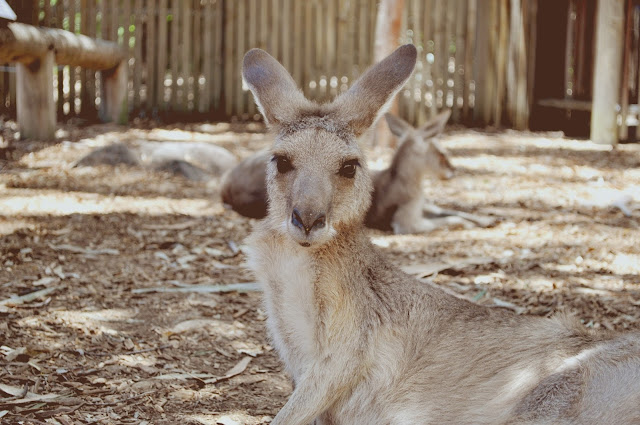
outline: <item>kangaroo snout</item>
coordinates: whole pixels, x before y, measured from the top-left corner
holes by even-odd
[[[296,227],[304,232],[308,236],[313,230],[323,228],[326,223],[326,214],[323,212],[317,212],[310,210],[301,210],[294,207],[291,218],[291,223]]]

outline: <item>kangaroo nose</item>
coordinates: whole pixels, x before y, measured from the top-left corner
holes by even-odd
[[[324,213],[322,213],[315,215],[311,212],[306,214],[302,213],[296,208],[294,208],[292,214],[291,222],[295,226],[302,230],[308,235],[312,230],[324,227],[326,222],[326,217]]]

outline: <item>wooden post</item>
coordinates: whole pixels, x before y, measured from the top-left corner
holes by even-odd
[[[595,69],[593,83],[593,105],[591,119],[591,138],[592,142],[615,145],[618,141],[617,109],[620,92],[623,43],[624,15],[624,0],[598,1],[597,13]]]
[[[399,46],[402,13],[404,6],[404,0],[382,0],[378,7],[375,32],[374,55],[374,63],[381,61]],[[375,131],[372,132],[374,145],[387,146],[391,146],[394,140],[384,120],[380,120],[376,126]],[[397,113],[398,109],[398,102],[395,98],[389,110],[390,113]]]
[[[17,118],[19,125],[21,139],[51,139],[55,137],[56,121],[56,108],[53,97],[53,82],[54,54],[53,50],[49,50],[39,58],[27,64],[18,63],[16,68],[17,80],[16,94],[17,98]]]
[[[127,65],[127,61],[122,61],[115,67],[107,70],[101,71],[101,86],[102,90],[99,116],[103,121],[107,122],[111,121],[122,124],[126,123],[128,110],[127,103],[127,86],[128,80]]]

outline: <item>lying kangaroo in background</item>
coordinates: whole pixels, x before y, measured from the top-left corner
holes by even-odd
[[[268,327],[274,345],[295,385],[291,396],[271,425],[349,424],[640,424],[640,334],[591,333],[571,320],[521,316],[512,312],[475,305],[407,275],[391,264],[370,242],[363,227],[373,185],[357,140],[368,129],[410,76],[418,54],[412,45],[404,45],[362,75],[349,90],[330,103],[320,105],[306,99],[286,70],[263,50],[253,49],[245,55],[242,74],[275,137],[267,170],[267,187],[270,201],[267,219],[258,222],[248,240],[248,262],[263,285]]]
[[[399,139],[399,146],[389,167],[373,175],[374,188],[372,202],[365,220],[366,226],[383,230],[393,230],[395,234],[425,233],[444,226],[459,226],[470,227],[475,224],[485,227],[490,226],[495,220],[489,217],[484,217],[453,210],[442,209],[424,199],[422,183],[425,177],[430,175],[442,179],[448,179],[452,177],[455,170],[449,160],[446,151],[438,144],[437,137],[442,133],[452,111],[446,111],[436,115],[418,130],[400,118],[390,114],[384,114],[391,132]]]
[[[424,200],[422,184],[425,176],[447,179],[452,177],[455,169],[449,160],[446,151],[440,146],[435,138],[443,131],[451,112],[445,111],[435,116],[419,129],[414,128],[403,120],[389,114],[384,115],[393,134],[399,138],[400,146],[396,151],[389,167],[375,174],[373,178],[373,200],[365,221],[367,227],[388,231],[392,230],[397,234],[427,232],[443,226],[461,226],[469,227],[473,225],[490,226],[495,220],[489,217],[484,217],[453,210],[442,209]],[[221,187],[222,201],[241,215],[253,218],[264,218],[267,212],[266,173],[267,164],[271,157],[270,151],[261,151],[242,161],[224,177]]]

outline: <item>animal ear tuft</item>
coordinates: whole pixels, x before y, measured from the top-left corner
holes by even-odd
[[[434,117],[421,126],[419,130],[420,136],[425,139],[431,138],[441,133],[444,129],[448,121],[451,114],[451,110],[445,110]]]
[[[389,113],[385,113],[385,119],[392,134],[399,138],[403,136],[406,132],[410,131],[413,127],[408,123],[404,120],[396,116]]]
[[[408,44],[400,47],[383,60],[366,71],[354,84],[349,90],[337,98],[333,103],[337,117],[347,122],[354,133],[358,136],[365,132],[385,111],[393,98],[410,76],[415,66],[417,55],[417,49],[412,45]]]
[[[268,124],[272,125],[287,124],[296,118],[299,110],[305,107],[310,103],[298,89],[294,80],[280,63],[266,52],[260,49],[252,49],[244,55],[242,71],[243,79],[253,94],[257,105]]]

